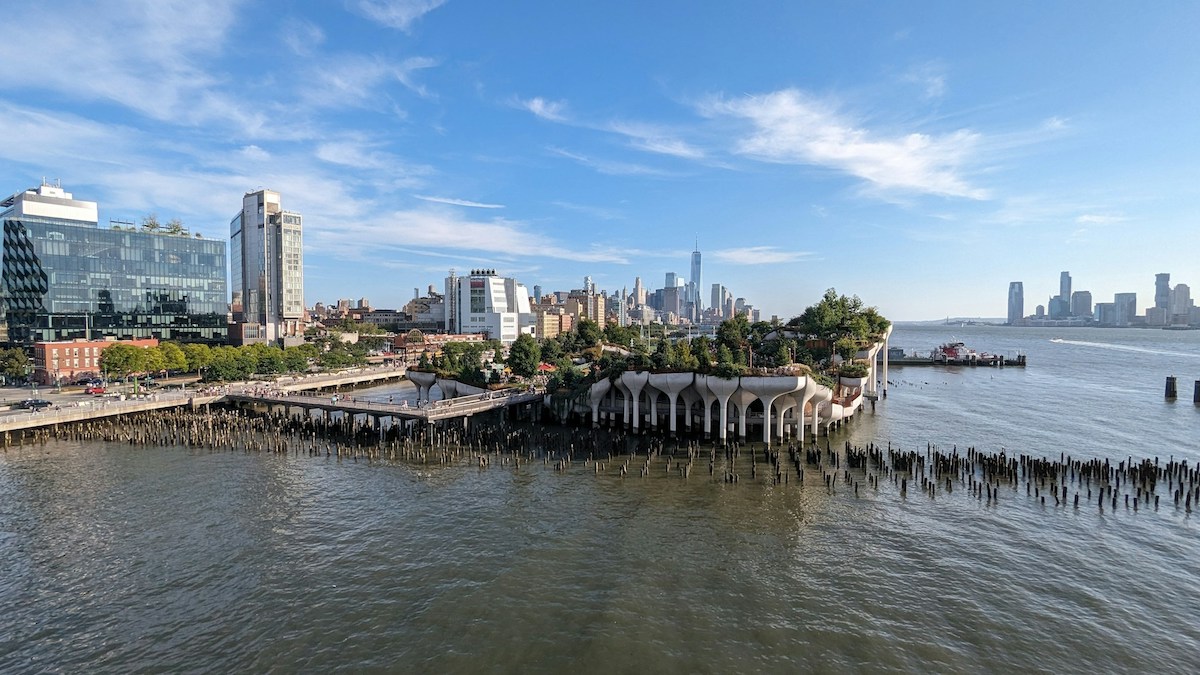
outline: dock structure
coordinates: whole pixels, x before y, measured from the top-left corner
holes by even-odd
[[[891,366],[953,366],[976,367],[1025,367],[1027,363],[1025,354],[1019,354],[1013,358],[1002,357],[986,360],[973,359],[953,360],[942,360],[936,359],[931,356],[899,356],[893,355],[888,358]]]
[[[304,416],[311,416],[314,410],[326,416],[335,413],[352,416],[363,415],[378,421],[387,418],[406,420],[419,420],[429,422],[470,416],[512,406],[541,402],[545,392],[538,390],[506,389],[425,403],[419,406],[411,406],[404,402],[398,404],[372,401],[337,395],[331,396],[302,392],[282,396],[277,393],[232,392],[221,397],[221,401],[241,404],[264,405],[269,409],[281,408],[289,417],[299,411]]]
[[[269,409],[280,406],[290,413],[295,409],[310,415],[317,409],[324,415],[335,413],[352,416],[365,415],[377,422],[386,418],[432,422],[470,416],[509,407],[528,405],[535,417],[540,406],[530,405],[543,399],[544,390],[513,388],[454,396],[454,383],[447,381],[442,388],[451,398],[433,401],[424,399],[416,406],[368,401],[343,395],[330,395],[317,393],[324,390],[365,385],[401,379],[407,374],[403,368],[378,367],[299,377],[278,379],[272,382],[246,382],[189,390],[165,391],[128,399],[106,398],[88,399],[67,407],[54,406],[43,410],[0,415],[0,434],[138,413],[184,407],[195,409],[212,404],[264,405]]]

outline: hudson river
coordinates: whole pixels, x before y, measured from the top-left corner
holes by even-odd
[[[581,463],[564,473],[538,462],[521,467],[421,466],[283,455],[53,441],[0,452],[0,672],[630,672],[1105,672],[1190,673],[1200,669],[1200,511],[1189,514],[1165,495],[1158,510],[1044,505],[1021,489],[1002,488],[994,503],[963,490],[929,496],[882,480],[877,490],[827,492],[815,472],[805,483],[773,486],[765,479],[717,483],[706,472],[598,477]],[[1192,403],[1192,382],[1200,377],[1200,331],[914,327],[900,326],[891,345],[926,350],[954,337],[981,351],[1028,353],[1029,368],[892,368],[889,397],[833,435],[832,445],[876,443],[924,453],[927,446],[1080,458],[1200,460],[1200,408]],[[1163,401],[1165,376],[1179,376],[1180,400]],[[373,396],[406,395],[406,387],[391,387]]]

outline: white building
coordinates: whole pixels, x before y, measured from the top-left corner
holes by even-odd
[[[1170,314],[1169,323],[1173,324],[1184,325],[1189,323],[1192,301],[1190,297],[1190,289],[1188,285],[1180,283],[1174,286],[1171,290],[1169,295],[1170,301]]]
[[[456,276],[452,270],[450,276],[446,278],[446,292],[445,299],[447,332],[452,333],[485,333],[489,339],[499,339],[504,345],[511,345],[522,332],[533,336],[536,322],[530,306],[528,289],[514,279],[497,276],[494,269],[471,270],[469,276]]]
[[[268,190],[245,193],[242,210],[232,219],[230,226],[230,249],[233,326],[231,340],[238,344],[259,342],[297,344],[303,341],[304,292],[303,281],[302,215],[281,209],[280,193]]]
[[[44,181],[39,187],[14,194],[0,202],[0,216],[4,219],[51,219],[95,226],[98,224],[98,210],[96,202],[75,200],[72,194],[63,190],[60,185],[50,185]]]

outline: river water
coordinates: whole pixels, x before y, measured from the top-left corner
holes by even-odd
[[[1195,672],[1200,665],[1198,518],[1165,501],[1159,510],[1047,507],[1015,490],[990,503],[961,493],[904,496],[888,481],[861,496],[816,485],[714,482],[707,474],[600,477],[580,466],[563,474],[535,462],[521,469],[352,462],[318,458],[53,441],[0,453],[0,672],[679,672]],[[1057,456],[1200,460],[1200,408],[1191,403],[1192,382],[1200,377],[1200,331],[898,327],[891,344],[924,351],[954,337],[980,350],[1028,354],[1028,369],[892,368],[888,398],[833,435],[832,444],[881,442],[924,452],[927,444]],[[1181,399],[1162,400],[1165,376],[1179,375]],[[406,385],[373,391],[376,398],[412,396]]]

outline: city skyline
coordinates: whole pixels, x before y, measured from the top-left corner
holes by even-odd
[[[411,289],[442,278],[447,268],[487,267],[547,288],[573,288],[584,273],[610,293],[673,270],[683,273],[697,236],[704,248],[704,278],[736,290],[768,316],[792,317],[832,286],[897,320],[1006,315],[1001,287],[1023,278],[1026,302],[1041,302],[1044,270],[1070,269],[1099,300],[1126,291],[1153,298],[1154,274],[1164,269],[1188,279],[1195,162],[1191,154],[1198,65],[1189,33],[1200,7],[1165,2],[1130,12],[1118,5],[984,8],[948,3],[919,7],[757,6],[729,14],[712,7],[670,8],[615,3],[602,12],[542,2],[517,14],[502,6],[475,2],[353,0],[307,8],[231,1],[190,4],[65,2],[28,8],[9,17],[0,109],[6,193],[36,186],[43,175],[100,204],[99,221],[177,218],[206,237],[228,240],[230,205],[256,189],[278,190],[305,219],[305,304],[367,294],[381,306],[402,307]],[[707,306],[710,283],[700,283],[689,292]]]

